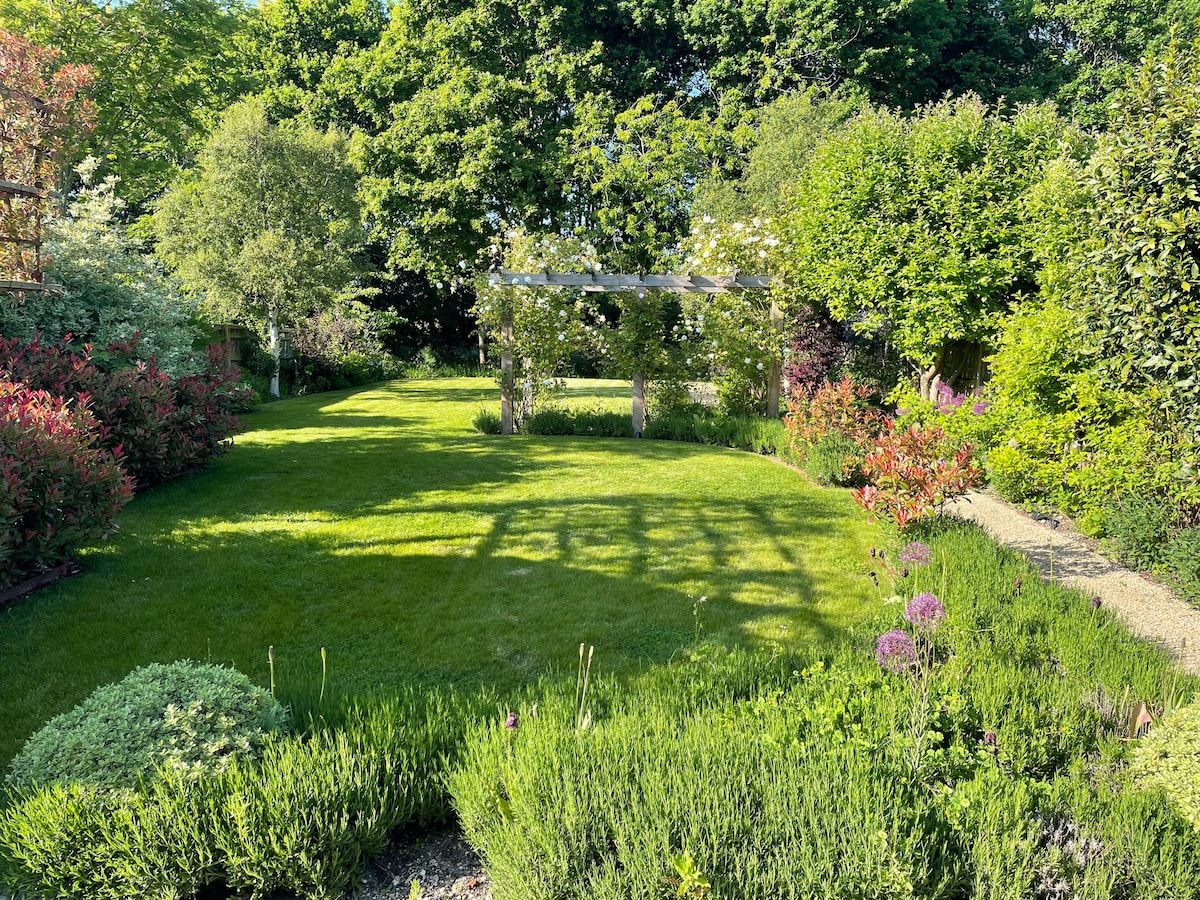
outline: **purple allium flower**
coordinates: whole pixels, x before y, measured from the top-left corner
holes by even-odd
[[[924,593],[914,596],[907,606],[904,612],[905,620],[918,627],[933,630],[946,618],[946,612],[944,606],[933,593]]]
[[[873,570],[867,574],[873,582],[876,587],[880,586],[879,585],[877,575]]]
[[[912,542],[902,547],[899,553],[899,559],[904,562],[910,563],[916,567],[921,567],[929,565],[932,560],[932,552],[930,547],[924,543],[916,542]]]
[[[972,414],[977,416],[982,414],[988,409],[990,405],[988,401],[978,401],[972,405]]]
[[[993,731],[986,731],[983,736],[983,741],[984,745],[991,748],[995,748],[997,744],[997,734]]]
[[[1100,596],[1093,596],[1091,600],[1091,605],[1093,609],[1099,609],[1101,605],[1101,600]]]
[[[517,712],[509,712],[505,721],[504,726],[507,729],[516,731],[519,726],[519,716]]]
[[[902,568],[900,575],[901,578],[907,578],[909,575],[909,570],[907,566]]]
[[[877,549],[873,547],[872,547],[870,551],[870,555],[872,559],[876,558],[877,553]]]
[[[912,668],[916,662],[916,648],[910,635],[905,630],[897,629],[880,636],[877,641],[876,652],[876,659],[880,666],[895,674],[899,674]]]

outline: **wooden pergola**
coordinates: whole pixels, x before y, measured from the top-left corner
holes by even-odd
[[[34,206],[32,218],[33,230],[31,234],[18,236],[0,235],[0,243],[32,247],[35,263],[33,275],[40,280],[6,279],[0,272],[0,290],[20,294],[26,292],[63,292],[62,286],[47,282],[41,270],[42,252],[42,208],[50,195],[44,184],[25,184],[8,180],[0,179],[0,203],[11,207],[14,200],[31,202]],[[41,115],[45,116],[45,103],[37,97],[23,96],[24,101]],[[38,146],[34,148],[33,172],[39,172],[45,158],[43,146]],[[0,134],[0,140],[5,140],[4,135]]]
[[[713,294],[767,289],[772,285],[770,276],[749,276],[737,274],[726,276],[603,274],[595,273],[565,273],[546,270],[539,272],[519,272],[502,269],[489,273],[488,284],[494,287],[561,287],[578,289],[584,292],[657,291],[683,294]],[[510,435],[514,432],[513,405],[514,385],[512,347],[513,331],[512,313],[504,313],[501,326],[501,434]],[[646,402],[646,377],[644,372],[638,371],[632,374],[632,421],[634,437],[640,437],[644,429]],[[768,416],[778,416],[782,376],[780,362],[774,359],[768,372]],[[773,327],[780,327],[782,316],[777,304],[772,302],[770,316]]]

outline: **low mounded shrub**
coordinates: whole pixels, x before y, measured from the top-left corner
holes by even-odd
[[[476,414],[472,420],[472,425],[479,433],[487,435],[497,435],[501,433],[502,427],[501,417],[497,414],[490,411],[481,409]]]
[[[1162,788],[1178,806],[1185,818],[1200,832],[1200,702],[1196,702],[1172,712],[1153,726],[1147,736],[1140,741],[1135,754],[1132,769],[1139,783],[1146,786]]]
[[[165,665],[156,663],[135,670],[121,681],[101,687],[72,710],[51,720],[30,738],[11,763],[7,781],[12,786],[29,787],[53,783],[89,785],[104,788],[132,788],[160,767],[198,778],[227,768],[237,757],[257,755],[268,734],[286,726],[286,711],[264,690],[253,684],[246,676],[230,668],[181,661]]]
[[[0,380],[0,586],[7,586],[70,559],[72,551],[90,538],[107,533],[114,516],[131,494],[131,484],[120,468],[118,456],[100,445],[98,424],[84,403],[72,406],[46,392]]]
[[[805,472],[817,483],[823,485],[849,486],[860,485],[862,481],[861,469],[853,464],[855,460],[860,457],[861,449],[856,443],[846,436],[831,432],[804,450],[801,465]]]

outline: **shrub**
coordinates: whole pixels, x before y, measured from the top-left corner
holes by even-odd
[[[940,428],[900,428],[889,421],[874,450],[866,455],[863,468],[869,484],[852,492],[855,501],[873,515],[880,515],[902,528],[935,514],[941,504],[964,493],[977,483],[980,473],[972,461],[972,449],[969,444],[956,448]]]
[[[32,736],[11,763],[7,782],[21,787],[60,782],[129,789],[160,766],[197,777],[226,768],[235,757],[257,754],[268,733],[284,727],[287,715],[269,694],[232,669],[183,661],[166,665],[154,664],[139,668],[119,682],[99,688],[72,710],[55,718]]]
[[[854,464],[856,459],[860,459],[861,449],[854,441],[845,435],[830,433],[805,449],[801,457],[803,470],[817,483],[823,485],[854,486],[862,483],[861,467]]]
[[[13,796],[10,806],[0,812],[0,870],[13,890],[32,897],[83,897],[116,900],[133,897],[191,897],[220,879],[219,859],[210,836],[217,815],[219,791],[212,782],[186,778],[180,773],[167,771],[139,792],[76,784],[52,784]]]
[[[1106,530],[1110,544],[1118,559],[1124,564],[1147,571],[1157,568],[1163,561],[1174,517],[1174,511],[1160,498],[1142,494],[1133,494],[1110,505],[1105,516]]]
[[[140,897],[192,897],[205,887],[222,886],[262,898],[282,889],[304,898],[340,898],[361,873],[366,862],[400,826],[424,826],[445,821],[450,811],[443,778],[467,723],[468,707],[460,703],[408,694],[339,710],[337,728],[319,727],[306,737],[274,736],[265,742],[260,758],[243,756],[199,779],[168,767],[131,790],[76,784],[49,784],[17,792],[0,815],[0,863],[10,884],[35,896]]]
[[[380,701],[350,711],[342,728],[319,729],[306,740],[278,740],[267,745],[261,760],[238,765],[223,778],[223,814],[214,826],[214,843],[224,861],[226,881],[231,887],[263,896],[281,888],[308,898],[341,898],[355,882],[372,856],[381,850],[397,826],[426,826],[447,819],[448,805],[443,782],[445,766],[461,736],[462,712],[456,705],[433,703],[429,707],[412,699]]]
[[[571,411],[558,407],[544,407],[537,410],[527,417],[522,424],[521,431],[526,434],[533,435],[571,435],[575,433],[575,422]]]
[[[0,338],[0,369],[21,382],[63,398],[88,397],[89,407],[101,425],[100,435],[103,446],[121,450],[122,465],[142,488],[192,469],[228,447],[228,439],[238,426],[231,410],[241,401],[236,386],[238,371],[224,371],[220,366],[222,350],[211,349],[200,373],[182,377],[174,383],[151,362],[132,363],[137,344],[112,345],[103,352],[87,348],[83,354],[74,352],[67,341],[46,346],[36,339],[28,344]]]
[[[1162,565],[1179,593],[1193,604],[1200,603],[1200,528],[1190,528],[1181,531],[1170,539],[1163,552]]]
[[[1132,769],[1140,784],[1164,789],[1195,828],[1200,831],[1200,702],[1194,702],[1167,715],[1141,740],[1134,755]]]
[[[0,380],[0,585],[6,586],[70,559],[72,551],[93,536],[106,534],[115,515],[131,494],[131,484],[119,467],[117,454],[100,447],[99,426],[84,403],[72,408],[47,392]]]
[[[501,417],[497,414],[488,410],[480,409],[472,419],[472,425],[479,433],[489,435],[497,435],[501,433],[502,427]]]

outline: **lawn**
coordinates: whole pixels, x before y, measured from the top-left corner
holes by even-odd
[[[482,405],[496,405],[496,388],[486,379],[397,382],[364,390],[298,398],[271,405],[248,416],[235,448],[205,472],[177,480],[134,500],[120,515],[120,532],[84,554],[85,571],[0,613],[0,762],[8,759],[37,725],[140,664],[184,658],[229,663],[267,684],[267,646],[274,646],[281,680],[320,669],[320,647],[328,648],[331,681],[350,693],[411,683],[507,689],[555,668],[573,673],[580,641],[596,645],[596,670],[619,674],[666,662],[695,640],[695,598],[706,596],[699,618],[704,639],[726,645],[795,647],[827,640],[879,609],[862,564],[876,535],[845,492],[815,487],[799,474],[765,457],[689,444],[584,438],[489,437],[475,434],[469,422]],[[626,390],[617,382],[581,382],[569,389],[577,403],[596,394],[610,404]]]

